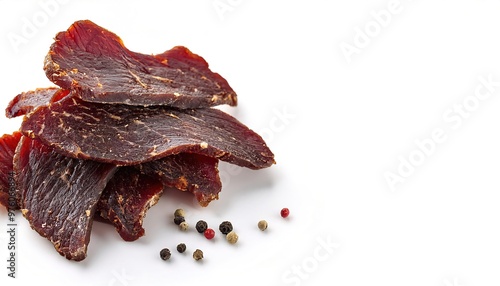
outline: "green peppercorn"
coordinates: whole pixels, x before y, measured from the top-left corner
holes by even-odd
[[[184,253],[186,249],[186,245],[183,243],[181,243],[177,245],[177,251],[180,253]]]
[[[205,221],[201,220],[196,223],[196,230],[200,233],[204,233],[207,228],[208,228],[208,224]]]
[[[175,213],[174,211],[174,216],[185,217],[185,211],[182,209],[176,209]]]
[[[184,221],[179,224],[179,228],[183,231],[187,231],[188,229],[188,224]]]
[[[232,226],[231,222],[227,221],[224,221],[220,224],[219,229],[225,236],[233,230],[233,226]]]
[[[228,233],[226,238],[229,243],[234,244],[237,242],[239,237],[238,236],[234,231],[232,231]]]
[[[258,222],[258,228],[262,231],[266,230],[268,226],[268,225],[267,221],[263,220],[262,220]]]
[[[166,260],[170,259],[171,255],[171,253],[169,249],[167,248],[165,248],[160,251],[160,256],[162,260]]]
[[[204,252],[199,249],[196,249],[193,254],[193,258],[197,261],[198,261],[204,258],[203,253]]]
[[[182,216],[175,216],[174,218],[174,222],[176,225],[180,225],[181,223],[185,221],[185,218]]]

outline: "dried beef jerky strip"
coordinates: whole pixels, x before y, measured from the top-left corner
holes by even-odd
[[[107,185],[100,198],[97,207],[96,215],[97,215],[113,224],[121,237],[126,241],[134,241],[144,235],[145,231],[141,225],[148,209],[157,203],[163,191],[163,184],[157,179],[147,175],[141,174],[140,171],[133,167],[121,167]]]
[[[157,105],[165,105],[181,108],[195,108],[208,107],[222,104],[237,105],[237,96],[225,79],[218,74],[211,72],[206,61],[201,57],[191,52],[186,47],[175,47],[171,50],[158,55],[147,55],[129,51],[118,36],[111,32],[106,30],[90,21],[76,21],[67,31],[58,33],[45,60],[44,69],[48,78],[53,82],[66,89],[79,89],[78,95],[86,101],[102,103],[113,103],[146,106]]]
[[[167,156],[184,152],[197,153],[253,169],[265,168],[274,164],[274,156],[260,136],[231,116],[219,110],[209,108],[180,110],[166,107],[142,107],[89,103],[71,95],[46,107],[39,108],[25,117],[21,129],[24,134],[32,138],[37,138],[57,151],[71,157],[121,165],[134,165],[162,158]]]
[[[218,171],[218,160],[207,156],[197,154],[181,153],[182,154],[168,156],[162,159],[157,160],[138,165],[138,167],[143,173],[158,177],[166,187],[175,188],[182,191],[188,191],[194,194],[197,200],[201,206],[207,206],[213,200],[218,199],[218,195],[222,187]]]
[[[11,118],[22,116],[30,112],[39,106],[46,105],[53,101],[58,101],[53,99],[55,98],[58,99],[68,94],[69,91],[60,89],[60,88],[51,87],[49,88],[39,88],[35,90],[21,93],[14,98],[8,105],[6,109],[6,117]]]
[[[20,208],[17,204],[16,194],[11,193],[16,190],[15,189],[14,173],[13,166],[13,159],[17,145],[20,140],[22,136],[20,132],[14,132],[12,135],[8,134],[3,135],[0,139],[0,203],[7,208],[15,210]]]
[[[144,235],[145,231],[142,227],[142,223],[148,209],[157,203],[165,187],[175,188],[179,190],[192,192],[202,206],[207,206],[210,201],[217,199],[222,187],[218,173],[218,160],[198,154],[183,153],[176,155],[168,156],[162,159],[130,167],[121,167],[109,182],[100,199],[97,208],[96,219],[113,224],[121,237],[126,241],[134,241]]]
[[[18,146],[14,160],[14,168],[18,185],[22,195],[22,212],[34,230],[51,241],[57,251],[68,259],[78,261],[83,260],[86,256],[95,209],[102,192],[116,170],[116,166],[92,161],[75,159],[63,156],[35,140],[23,137]]]

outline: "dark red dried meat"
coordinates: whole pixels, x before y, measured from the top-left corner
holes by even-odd
[[[18,116],[22,116],[32,111],[39,106],[47,105],[51,102],[56,101],[69,93],[69,91],[58,88],[51,87],[49,88],[39,88],[33,91],[24,92],[18,95],[11,101],[6,109],[6,116],[9,118],[13,118]]]
[[[12,210],[18,209],[15,193],[13,193],[15,190],[15,186],[13,164],[13,159],[17,145],[22,135],[18,132],[14,132],[12,135],[6,134],[0,137],[0,203],[7,208],[14,209]]]
[[[218,160],[202,155],[197,154],[181,153],[182,154],[168,156],[162,159],[157,160],[139,165],[138,167],[143,173],[158,177],[165,186],[177,189],[183,191],[188,191],[194,194],[197,200],[201,206],[207,206],[213,200],[218,199],[218,194],[221,190],[222,186],[218,171]]]
[[[106,185],[116,171],[116,166],[92,161],[74,159],[63,156],[35,140],[23,137],[18,146],[14,160],[14,169],[18,186],[21,191],[21,206],[23,214],[29,222],[32,228],[52,242],[57,251],[68,259],[78,261],[83,260],[86,256],[94,214],[100,196]]]
[[[162,159],[131,167],[121,167],[109,182],[100,199],[97,208],[96,219],[113,224],[122,238],[127,241],[134,241],[144,235],[145,231],[142,227],[142,223],[148,209],[156,204],[162,193],[164,186],[184,191],[192,192],[202,206],[207,206],[211,200],[217,199],[222,186],[218,174],[218,160],[198,154],[183,153],[176,155],[168,156]]]
[[[61,153],[74,158],[87,159],[120,165],[134,165],[184,152],[197,153],[253,169],[265,168],[274,164],[274,156],[260,136],[231,116],[219,110],[210,108],[181,110],[167,107],[137,107],[133,106],[101,104],[85,102],[71,95],[48,106],[41,107],[26,116],[21,128],[24,134],[32,138],[37,138]]]
[[[206,61],[201,57],[193,53],[184,47],[176,47],[159,55],[147,55],[129,51],[117,35],[89,21],[77,21],[66,31],[58,33],[46,58],[44,68],[47,76],[51,81],[64,88],[79,91],[78,95],[86,101],[102,103],[114,103],[147,106],[154,105],[165,105],[181,108],[197,108],[208,107],[222,104],[237,105],[237,96],[225,79],[218,74],[211,72]]]
[[[96,214],[113,224],[121,237],[126,241],[133,241],[143,236],[145,232],[142,226],[142,223],[148,209],[157,203],[163,191],[163,184],[157,179],[147,175],[141,174],[140,171],[133,167],[121,167],[109,182],[107,186],[103,192],[98,204]]]

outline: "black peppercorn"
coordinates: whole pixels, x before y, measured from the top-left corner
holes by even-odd
[[[233,226],[232,226],[231,222],[227,221],[224,221],[220,224],[219,229],[225,236],[233,230]]]
[[[181,223],[185,221],[185,218],[182,216],[175,216],[174,218],[174,222],[176,225],[180,225]]]
[[[204,233],[205,231],[208,227],[207,223],[205,221],[201,220],[196,223],[196,230],[200,233]]]
[[[177,251],[180,253],[184,253],[186,249],[186,245],[183,243],[181,243],[177,245]]]
[[[171,257],[171,253],[169,249],[167,248],[165,248],[160,251],[160,256],[162,260],[167,260]]]

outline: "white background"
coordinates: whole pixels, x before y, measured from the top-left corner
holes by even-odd
[[[146,236],[133,243],[123,242],[111,227],[98,223],[94,225],[87,259],[79,263],[67,261],[56,252],[50,243],[31,229],[21,214],[17,212],[17,279],[7,278],[6,262],[0,263],[0,280],[15,285],[52,282],[56,285],[161,285],[187,283],[262,285],[408,285],[464,286],[500,284],[500,211],[499,204],[500,142],[500,86],[493,86],[489,98],[476,99],[476,89],[484,93],[480,78],[500,81],[499,2],[491,0],[473,1],[247,1],[243,0],[173,1],[75,1],[53,5],[48,9],[39,3],[58,3],[51,1],[4,1],[0,2],[1,83],[0,107],[4,108],[10,99],[20,92],[51,85],[42,69],[44,57],[56,32],[67,29],[75,20],[88,19],[118,34],[131,50],[146,53],[160,53],[176,45],[184,45],[207,60],[212,69],[225,77],[239,95],[239,107],[224,109],[264,136],[276,155],[277,165],[265,170],[253,172],[221,164],[224,184],[220,199],[206,208],[197,207],[189,194],[168,191],[145,219]],[[240,236],[239,245],[229,245],[218,232],[215,241],[208,241],[191,229],[188,233],[181,233],[170,220],[176,207],[185,207],[191,226],[199,219],[206,219],[214,228],[223,220],[231,220]],[[0,210],[0,262],[7,259],[6,210]],[[9,120],[1,117],[0,133],[9,133],[19,128],[21,119]],[[163,246],[175,251],[170,262],[160,261],[158,253]],[[197,264],[190,256],[195,247],[204,250],[206,259]],[[255,225],[259,219],[268,219],[270,226],[267,232],[261,233]],[[392,190],[385,177],[388,171],[401,179]],[[178,242],[186,242],[189,254],[179,255],[174,249]],[[286,221],[279,216],[279,209],[290,207],[291,215]],[[443,140],[429,144],[433,132],[441,132]],[[416,142],[427,142],[428,154],[421,152]],[[24,37],[22,44],[11,43],[12,37]],[[26,22],[35,23],[35,30],[26,31]],[[353,53],[346,56],[342,48],[348,45]],[[467,112],[457,116],[460,107]],[[331,242],[329,250],[322,246]]]

